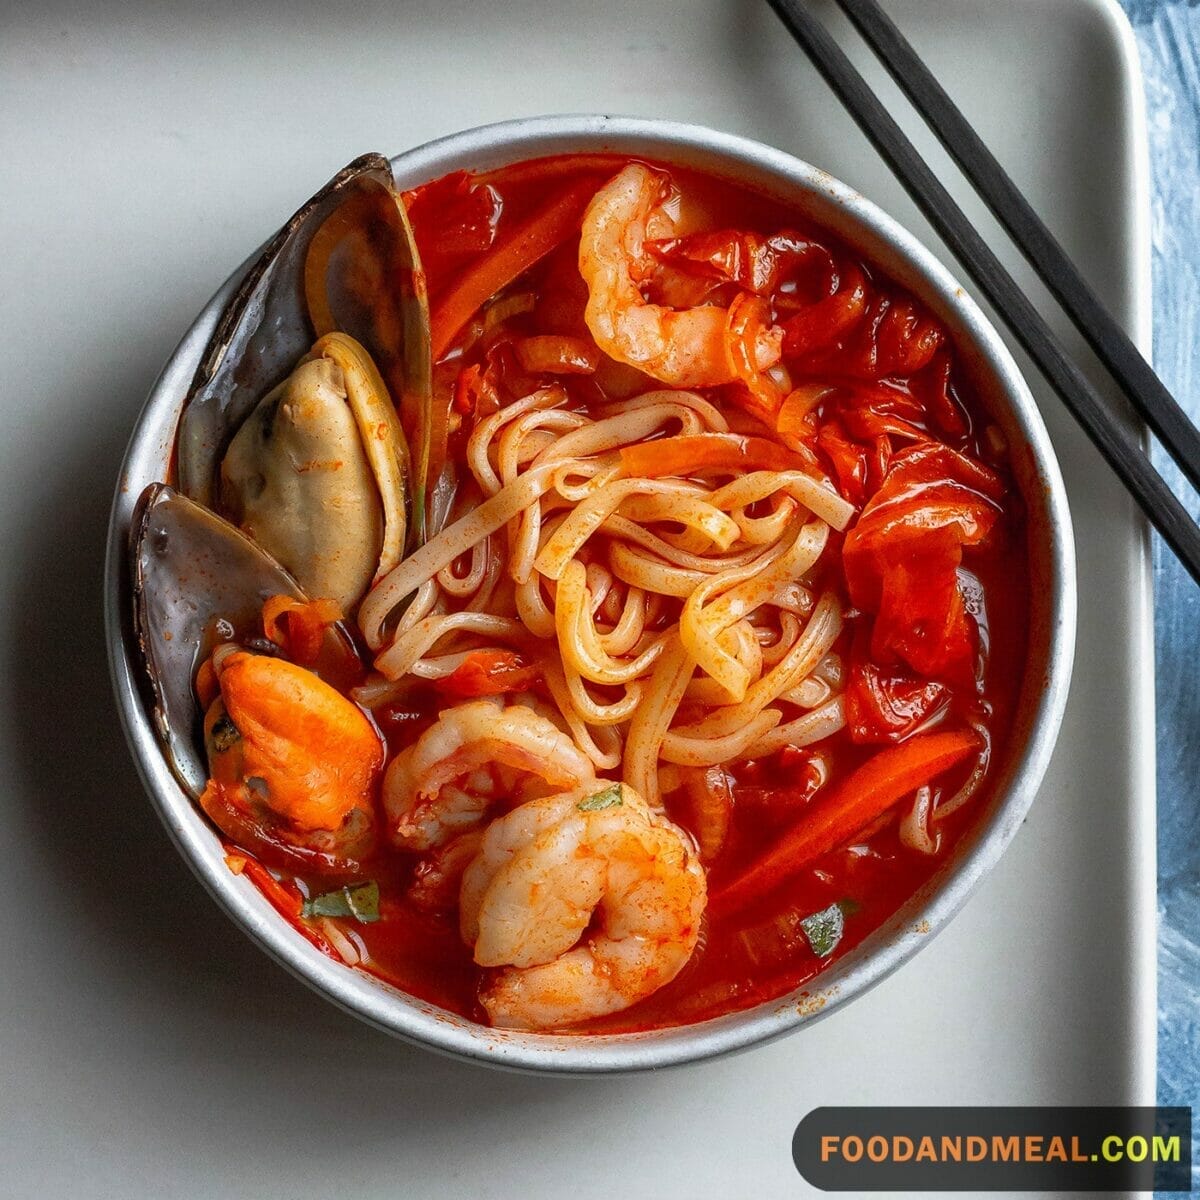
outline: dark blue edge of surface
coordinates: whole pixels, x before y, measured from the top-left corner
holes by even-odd
[[[1153,547],[1157,732],[1158,854],[1158,1103],[1195,1106],[1200,1092],[1200,788],[1200,591],[1156,535]],[[1134,27],[1144,76],[1149,128],[1154,335],[1153,365],[1194,420],[1200,421],[1200,374],[1195,369],[1200,348],[1200,8],[1195,0],[1120,0]],[[1155,465],[1198,518],[1200,505],[1169,457],[1155,446]],[[1193,1187],[1200,1186],[1200,1147],[1193,1146]]]

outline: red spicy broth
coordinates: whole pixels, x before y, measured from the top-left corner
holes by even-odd
[[[874,756],[933,729],[974,729],[988,742],[992,765],[1005,759],[1022,681],[1029,606],[1025,516],[1002,437],[969,387],[947,337],[924,307],[835,237],[761,195],[690,170],[664,166],[675,186],[673,235],[656,249],[664,269],[641,280],[643,293],[670,307],[693,292],[719,304],[743,279],[764,288],[773,319],[784,326],[783,357],[791,394],[828,388],[789,429],[856,511],[849,530],[913,447],[944,446],[986,472],[992,523],[983,537],[922,548],[910,575],[887,561],[892,642],[877,635],[882,616],[855,606],[842,556],[845,535],[834,533],[814,572],[815,585],[837,593],[846,619],[835,646],[849,720],[817,744],[727,763],[719,830],[693,787],[666,791],[666,812],[700,841],[721,843],[706,865],[710,896],[719,895],[804,821],[810,806]],[[474,177],[459,173],[414,190],[405,197],[423,259],[434,322],[436,403],[445,423],[434,456],[460,463],[474,422],[551,380],[567,389],[569,410],[584,414],[640,385],[635,371],[596,352],[583,314],[588,291],[578,269],[579,216],[589,196],[630,159],[591,155],[537,160]],[[911,792],[833,849],[730,913],[709,913],[693,957],[673,981],[620,1014],[574,1026],[579,1032],[648,1030],[703,1020],[775,998],[812,979],[878,928],[941,867],[967,829],[988,807],[991,774],[976,756],[929,780],[931,818],[916,820]],[[346,924],[365,947],[364,969],[416,996],[476,1020],[486,1019],[476,998],[483,974],[460,936],[456,911],[422,909],[410,897],[419,857],[384,848],[362,871],[380,885],[379,921]],[[520,651],[481,663],[458,679],[418,685],[373,714],[393,757],[420,736],[447,705],[493,689],[546,694],[534,659]],[[468,279],[485,271],[508,237],[558,204],[571,231],[458,327],[454,313]],[[745,436],[780,437],[760,399],[727,386],[701,390]],[[936,476],[936,459],[896,500],[901,520],[921,521],[921,504],[945,501],[952,484]],[[298,898],[329,890],[329,878],[290,876],[268,883],[254,873],[281,911],[297,922]],[[833,943],[801,922],[834,908],[841,928]],[[967,802],[940,819],[935,813],[981,771]],[[928,595],[944,588],[947,569],[955,592],[941,611]],[[864,560],[886,562],[886,547],[868,547]],[[896,652],[897,645],[926,666],[924,674]],[[750,238],[709,237],[731,229]],[[786,232],[773,251],[763,240]],[[330,950],[319,928],[309,934]]]

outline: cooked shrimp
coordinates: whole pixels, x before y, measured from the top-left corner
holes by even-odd
[[[587,794],[588,788],[529,800],[490,825],[477,845],[475,856],[464,872],[459,897],[460,929],[464,942],[474,947],[479,938],[479,915],[485,893],[500,869],[508,863],[518,851],[523,850],[541,834],[568,818],[578,815],[577,803]]]
[[[460,900],[460,927],[480,966],[501,968],[481,988],[480,999],[494,1026],[530,1030],[553,1029],[618,1012],[646,997],[678,975],[696,947],[707,894],[705,873],[688,835],[655,811],[628,785],[608,784],[532,801],[493,822],[485,834],[479,855],[465,872]]]
[[[600,348],[612,358],[635,367],[671,386],[683,388],[715,386],[731,382],[738,376],[728,351],[728,311],[722,307],[706,306],[677,310],[646,302],[638,283],[649,274],[654,264],[643,246],[648,237],[670,237],[675,225],[662,206],[665,190],[665,176],[643,165],[632,162],[596,193],[584,214],[578,266],[589,293],[584,317],[591,333]],[[772,328],[759,336],[755,348],[758,370],[765,370],[779,360],[783,330]]]
[[[429,850],[480,823],[492,803],[526,799],[528,783],[519,776],[530,775],[554,789],[578,787],[595,779],[591,763],[575,746],[571,739],[547,718],[522,705],[503,706],[494,699],[471,701],[443,711],[435,724],[391,762],[384,779],[383,800],[392,842],[403,850]]]
[[[235,650],[214,655],[213,661],[220,692],[205,714],[205,737],[211,777],[200,800],[206,812],[229,837],[266,857],[337,870],[369,853],[374,838],[373,788],[384,759],[381,739],[361,710],[312,672],[285,660]]]

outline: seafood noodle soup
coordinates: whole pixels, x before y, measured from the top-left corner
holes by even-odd
[[[360,158],[295,215],[233,297],[182,410],[173,478],[147,489],[134,530],[136,615],[167,755],[225,841],[229,870],[248,875],[284,918],[329,956],[482,1024],[531,1031],[625,1032],[692,1023],[777,998],[816,976],[882,924],[930,879],[985,807],[1014,722],[1025,657],[1029,602],[1026,522],[1005,439],[971,391],[946,332],[920,302],[835,236],[746,188],[671,165],[604,154],[543,158],[476,175],[461,172],[397,193],[385,159]]]

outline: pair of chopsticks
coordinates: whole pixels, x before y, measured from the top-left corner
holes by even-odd
[[[920,209],[1057,392],[1151,522],[1196,581],[1200,583],[1200,530],[1153,466],[1133,433],[1117,418],[974,227],[821,22],[808,11],[805,0],[767,0]],[[1200,433],[914,50],[875,0],[836,0],[839,5],[1050,290],[1131,403],[1194,487],[1200,487]]]

